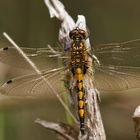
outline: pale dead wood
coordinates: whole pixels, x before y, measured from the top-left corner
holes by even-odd
[[[43,120],[37,119],[35,122],[40,125],[52,131],[54,131],[58,134],[62,136],[62,139],[71,140],[77,140],[78,138],[78,132],[71,126],[67,124],[61,123],[49,122],[45,120]]]
[[[138,106],[135,110],[134,115],[133,113],[133,118],[134,124],[136,135],[137,140],[140,140],[140,106]]]
[[[98,101],[99,91],[95,88],[94,84],[94,80],[92,77],[94,76],[94,72],[92,68],[93,62],[94,61],[96,61],[98,65],[99,63],[99,62],[96,56],[90,56],[90,54],[88,58],[89,64],[89,71],[87,75],[85,76],[84,81],[84,87],[87,91],[86,92],[86,100],[87,98],[86,105],[87,115],[85,121],[86,126],[85,135],[82,135],[80,131],[78,135],[71,136],[73,135],[69,135],[69,134],[66,128],[69,127],[69,125],[65,124],[66,127],[61,127],[60,123],[53,123],[47,122],[40,120],[36,122],[40,124],[42,124],[41,125],[58,133],[61,135],[66,136],[64,135],[68,134],[68,139],[71,138],[81,140],[106,140],[105,132],[104,129],[100,112],[99,105],[98,106],[99,99]],[[61,27],[59,30],[59,41],[64,49],[64,47],[70,47],[71,41],[69,37],[69,32],[73,29],[77,27],[85,30],[86,31],[87,31],[86,20],[84,16],[82,15],[78,15],[78,19],[77,22],[74,22],[74,21],[70,15],[68,14],[63,5],[59,0],[44,0],[47,7],[48,7],[50,14],[51,17],[55,17],[63,23],[61,23]],[[90,42],[88,37],[85,42],[85,45],[88,51],[90,51],[91,47]],[[67,89],[68,92],[74,91],[74,89],[75,85],[73,84],[74,85],[70,87],[72,88]],[[78,134],[77,133],[74,128],[71,127],[71,131],[76,134]],[[69,80],[73,83],[75,82],[73,78]],[[51,127],[56,125],[57,127],[57,131],[55,127]],[[54,52],[53,49],[52,52]]]

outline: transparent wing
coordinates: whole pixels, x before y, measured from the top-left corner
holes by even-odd
[[[65,103],[61,96],[62,93],[64,93],[64,85],[62,77],[62,74],[58,73],[54,73],[60,69],[64,69],[64,67],[60,68],[60,65],[62,65],[62,61],[59,61],[58,57],[54,57],[54,52],[52,55],[53,57],[48,57],[47,53],[51,54],[49,53],[47,49],[43,48],[37,49],[26,48],[22,48],[23,50],[34,63],[37,67],[39,71],[43,71],[38,73],[35,73],[35,72],[31,67],[25,60],[23,56],[18,52],[17,52],[15,48],[11,47],[12,48],[2,48],[0,54],[1,52],[0,62],[7,65],[11,68],[15,67],[18,72],[18,68],[22,69],[24,74],[22,76],[12,79],[8,80],[5,84],[2,85],[0,89],[0,93],[3,95],[8,95],[9,97],[14,96],[19,96],[23,97],[28,96],[36,97],[34,96],[43,97],[49,97],[46,95],[54,95],[60,102],[63,106],[69,113],[74,120],[76,122],[75,118],[68,107]],[[26,70],[30,70],[32,72],[25,72]],[[48,74],[51,72],[53,74]],[[30,73],[34,72],[34,74]],[[52,49],[51,52],[53,51]]]
[[[48,57],[48,54],[50,54],[49,50],[44,48],[21,48],[32,61],[36,62],[36,65],[41,69],[48,67],[48,69],[50,69],[56,67],[57,63],[57,58],[52,58]],[[6,48],[1,48],[0,51],[0,62],[5,64],[10,65],[17,68],[26,69],[31,69],[31,67],[24,59],[20,53],[19,55],[19,52],[13,47],[4,47]],[[40,51],[46,51],[45,55]]]
[[[110,44],[100,45],[96,47],[95,48],[95,54],[98,58],[101,64],[100,66],[96,67],[95,81],[96,85],[100,90],[105,91],[113,91],[126,90],[134,88],[140,88],[140,39],[136,39],[138,40],[127,41],[129,42]]]
[[[4,94],[2,95],[15,96],[20,96],[25,97],[23,96],[34,97],[40,97],[40,98],[45,96],[47,97],[51,97],[52,93],[52,89],[46,84],[45,80],[49,81],[49,82],[57,93],[60,95],[62,95],[62,92],[63,94],[65,89],[64,87],[62,69],[64,68],[59,68],[61,69],[55,69],[43,72],[42,75],[39,75],[35,73],[34,74],[30,74],[23,76],[18,77],[13,79],[11,79],[4,84],[2,86],[0,89],[0,93]]]
[[[9,79],[19,76],[33,73],[34,71],[27,61],[25,61],[25,60],[14,47],[5,47],[0,49],[0,70],[1,68],[0,75],[0,81],[3,82],[7,81]],[[40,70],[49,70],[62,66],[62,63],[57,59],[59,58],[52,58],[48,57],[48,54],[51,54],[47,48],[37,48],[39,49],[33,48],[22,48],[23,50],[27,55],[36,65]],[[46,53],[46,55],[44,55],[41,53],[42,51]]]
[[[16,49],[16,48],[12,46],[8,47],[3,47],[3,45],[0,45],[1,46],[0,53],[0,57],[1,71],[0,78],[4,80],[3,81],[1,80],[2,83],[6,83],[1,87],[1,93],[6,95],[27,96],[32,96],[32,94],[37,95],[42,95],[47,91],[45,91],[47,88],[49,93],[51,89],[48,86],[45,81],[49,81],[50,85],[52,85],[54,89],[56,86],[56,91],[58,91],[57,86],[58,88],[57,82],[60,83],[60,88],[62,81],[61,83],[60,76],[62,79],[62,73],[57,74],[64,69],[62,65],[61,60],[58,59],[58,57],[50,57],[48,56],[53,55],[52,50],[46,47],[47,48],[21,48],[24,52],[31,60],[37,67],[42,73],[41,75],[37,74],[35,71],[25,59]]]

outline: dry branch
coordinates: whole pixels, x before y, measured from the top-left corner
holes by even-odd
[[[67,124],[61,123],[47,122],[49,121],[37,119],[35,122],[38,124],[39,124],[44,127],[50,130],[54,131],[58,134],[62,136],[63,139],[70,140],[77,140],[78,138],[78,132],[71,126]]]
[[[62,127],[61,123],[54,123],[41,120],[37,121],[36,122],[47,128],[52,130],[58,133],[62,136],[64,137],[67,139],[71,139],[88,140],[106,140],[105,132],[104,129],[100,112],[98,104],[98,96],[99,92],[95,87],[93,83],[93,77],[92,79],[94,73],[92,68],[93,62],[93,60],[99,63],[98,58],[97,60],[96,56],[90,56],[90,54],[88,59],[89,63],[89,71],[87,75],[85,76],[84,81],[84,88],[86,89],[86,93],[87,105],[86,103],[87,116],[85,121],[87,128],[85,134],[86,135],[83,135],[79,132],[78,136],[77,133],[74,128],[73,128],[68,125],[63,123],[63,126],[66,126],[64,127]],[[69,38],[69,32],[73,29],[77,27],[87,31],[86,27],[86,20],[84,16],[82,15],[78,15],[78,19],[77,22],[74,22],[74,21],[70,15],[68,14],[63,5],[59,0],[45,0],[45,3],[49,10],[50,14],[51,17],[55,17],[62,22],[61,27],[59,30],[59,41],[61,44],[63,48],[68,47],[70,47],[71,42]],[[91,47],[90,43],[89,38],[85,40],[85,45],[88,51],[90,52]],[[74,89],[75,85],[73,83],[73,86],[70,86],[72,87],[66,90],[70,92],[75,90]],[[66,128],[70,128],[71,132],[73,132],[74,136],[73,135],[69,135],[69,129]],[[69,81],[75,82],[74,79],[69,79]],[[58,126],[56,127],[51,127],[53,126]],[[67,138],[66,137],[66,135],[68,136]]]
[[[133,118],[134,124],[136,135],[137,140],[140,140],[140,106],[138,106],[135,110],[134,115],[133,113]]]

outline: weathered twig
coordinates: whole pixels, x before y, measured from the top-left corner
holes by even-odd
[[[98,97],[98,91],[95,87],[93,83],[93,77],[92,79],[94,73],[92,69],[93,61],[92,63],[93,59],[98,62],[98,60],[96,57],[92,56],[91,58],[90,54],[88,58],[89,66],[88,73],[84,78],[84,87],[86,90],[86,100],[87,98],[86,105],[86,113],[87,113],[85,121],[87,127],[86,130],[85,135],[81,135],[80,131],[78,137],[73,137],[73,139],[86,140],[106,140],[105,132],[103,126],[99,108],[98,104],[98,100],[97,95]],[[62,3],[58,0],[49,0],[45,0],[45,3],[49,10],[50,14],[51,17],[55,17],[61,21],[62,21],[61,27],[59,30],[59,40],[61,44],[64,49],[70,47],[71,42],[69,36],[69,32],[73,29],[77,27],[85,30],[86,31],[87,31],[86,26],[86,21],[84,16],[80,15],[79,14],[78,19],[76,23],[74,21],[71,16],[67,13]],[[69,83],[67,87],[70,87],[66,90],[70,93],[71,91],[74,92],[75,84],[70,85],[71,83],[75,83],[75,79],[71,78],[72,79],[67,79],[65,80]],[[57,125],[56,123],[54,124],[60,127],[57,127],[57,132],[59,132],[59,134],[64,135],[67,131],[64,127],[62,128],[59,122]],[[90,42],[88,37],[85,42],[85,45],[88,51],[90,51],[91,47]],[[52,130],[56,131],[56,129],[52,127],[51,127],[53,123],[49,123],[47,122],[47,128]],[[46,122],[39,120],[41,121],[37,122],[46,127]],[[74,129],[75,128],[71,128],[74,133],[76,133]],[[76,95],[76,93],[72,95]],[[65,126],[67,126],[66,123]]]
[[[134,114],[133,115],[133,119],[135,127],[136,136],[137,140],[140,140],[140,106],[138,106],[135,110]]]
[[[43,126],[48,129],[54,131],[63,137],[63,139],[72,140],[77,140],[78,138],[78,132],[71,126],[67,124],[61,123],[47,122],[49,121],[37,119],[35,122],[38,124],[41,124],[39,125]]]

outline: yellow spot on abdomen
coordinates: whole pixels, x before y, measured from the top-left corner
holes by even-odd
[[[82,109],[84,105],[84,101],[82,100],[81,99],[78,103],[80,109]]]
[[[81,90],[83,86],[82,83],[83,82],[79,82],[78,84],[77,82],[77,86],[79,90]]]
[[[79,116],[82,117],[84,116],[84,109],[80,109],[79,112]]]
[[[76,74],[75,77],[77,80],[81,81],[83,78],[83,74]]]
[[[79,91],[78,94],[79,99],[82,99],[83,97],[83,92],[81,91]]]
[[[82,72],[81,68],[76,68],[76,73],[78,74],[82,74]]]

